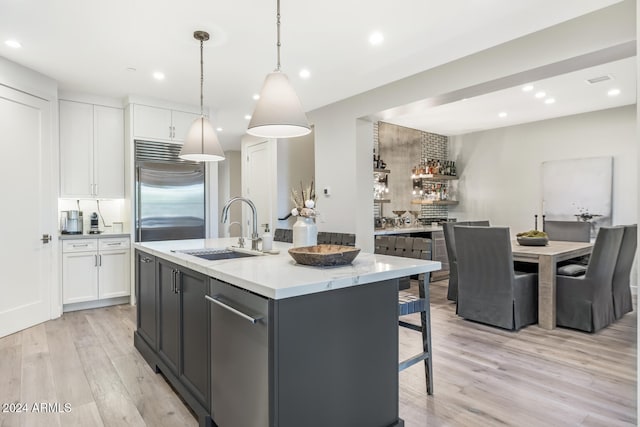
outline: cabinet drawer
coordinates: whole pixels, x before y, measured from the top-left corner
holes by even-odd
[[[73,240],[67,240],[63,241],[63,248],[62,246],[63,253],[79,252],[90,251],[96,251],[98,247],[98,239],[75,239]]]
[[[99,239],[99,249],[102,251],[108,250],[125,249],[130,247],[130,242],[129,238],[114,238],[110,239]]]

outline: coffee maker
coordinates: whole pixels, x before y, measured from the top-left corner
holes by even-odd
[[[83,215],[82,211],[76,210],[70,210],[68,211],[63,211],[61,218],[61,234],[83,234]]]
[[[89,234],[98,234],[102,232],[99,229],[99,218],[97,213],[93,212],[91,215],[90,220],[90,227]]]

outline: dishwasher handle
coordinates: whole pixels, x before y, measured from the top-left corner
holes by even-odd
[[[213,296],[205,295],[205,299],[206,299],[227,310],[247,320],[253,324],[257,323],[263,317],[253,317],[238,310],[234,308],[219,300],[217,296]]]

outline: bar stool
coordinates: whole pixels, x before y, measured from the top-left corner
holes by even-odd
[[[404,290],[400,290],[398,296],[398,313],[400,317],[420,312],[420,326],[399,319],[399,326],[421,332],[422,338],[422,347],[423,351],[399,363],[399,372],[404,370],[422,361],[424,362],[427,394],[433,395],[432,351],[430,321],[429,286],[430,273],[425,273],[418,276],[418,296]],[[375,243],[375,253],[431,260],[431,239],[389,236],[376,236]],[[409,277],[400,279],[401,284],[403,280],[410,282]]]

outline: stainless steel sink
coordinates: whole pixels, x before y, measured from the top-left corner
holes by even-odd
[[[196,249],[192,250],[181,250],[176,252],[182,253],[198,257],[203,259],[210,260],[214,260],[231,259],[256,256],[257,254],[235,251],[228,249]]]

